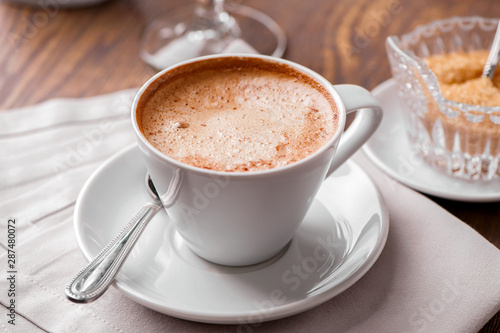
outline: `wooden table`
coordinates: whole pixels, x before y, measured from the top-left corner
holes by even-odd
[[[29,105],[57,97],[82,97],[108,93],[123,89],[141,86],[155,71],[142,62],[139,56],[139,43],[141,32],[146,22],[158,13],[184,1],[180,0],[157,1],[149,0],[114,0],[94,7],[68,10],[58,5],[67,1],[40,0],[41,8],[26,7],[3,2],[0,5],[0,110]],[[371,89],[391,77],[384,46],[385,38],[390,35],[399,35],[429,21],[456,16],[467,16],[500,17],[500,4],[493,0],[436,1],[432,0],[412,1],[406,0],[249,0],[234,0],[263,11],[276,20],[288,35],[288,47],[284,57],[304,65],[318,72],[334,83],[353,83]],[[500,207],[499,203],[477,204],[457,202],[432,197],[436,202],[471,226],[500,249]],[[482,332],[500,332],[500,312],[483,328]]]

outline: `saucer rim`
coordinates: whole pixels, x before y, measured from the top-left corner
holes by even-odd
[[[388,237],[390,223],[388,210],[382,195],[379,189],[369,174],[350,158],[346,163],[362,172],[373,187],[380,211],[381,223],[376,243],[368,257],[346,278],[338,284],[334,284],[319,294],[312,297],[305,297],[286,304],[275,306],[270,315],[264,314],[258,309],[251,311],[232,312],[229,316],[219,312],[215,312],[208,309],[203,312],[196,311],[192,312],[182,311],[162,302],[158,299],[153,299],[130,286],[125,282],[120,282],[118,277],[112,285],[134,301],[152,310],[178,318],[198,322],[215,324],[250,324],[285,318],[306,311],[322,304],[343,292],[352,286],[368,272],[378,259],[384,248]],[[113,155],[94,171],[81,189],[75,206],[74,217],[74,230],[78,246],[85,258],[90,261],[94,256],[84,244],[84,234],[78,226],[83,222],[79,216],[83,209],[83,202],[86,194],[103,171],[108,168],[121,158],[139,148],[137,144],[132,144]],[[247,318],[243,323],[240,318]]]
[[[369,145],[371,139],[362,147],[362,152],[376,165],[385,173],[399,182],[420,192],[440,198],[465,202],[486,203],[500,201],[500,191],[496,192],[481,193],[472,195],[466,193],[468,191],[456,192],[451,192],[447,190],[443,190],[444,187],[434,187],[432,182],[425,184],[414,181],[410,178],[403,177],[392,167],[381,158]],[[393,99],[398,98],[398,94],[389,94],[388,91],[396,89],[396,82],[393,77],[377,85],[371,92],[379,102],[383,99]],[[436,177],[443,179],[447,179],[451,182],[464,182],[465,186],[476,187],[482,186],[482,183],[478,183],[470,182],[449,176],[429,166],[423,166]],[[388,113],[384,108],[384,115]],[[385,115],[382,121],[387,118]],[[378,135],[375,132],[374,136]]]

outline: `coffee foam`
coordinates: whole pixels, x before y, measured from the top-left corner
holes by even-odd
[[[335,103],[325,89],[312,79],[287,66],[270,64],[261,60],[244,60],[234,57],[194,66],[182,67],[155,81],[141,98],[138,105],[138,122],[141,130],[149,142],[163,153],[179,161],[201,168],[223,171],[247,171],[264,170],[286,165],[302,159],[316,151],[332,138],[338,126],[338,115]]]

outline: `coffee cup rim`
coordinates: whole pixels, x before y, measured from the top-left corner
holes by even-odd
[[[344,103],[332,84],[325,78],[316,72],[302,65],[289,60],[271,56],[254,54],[238,53],[219,54],[209,55],[194,58],[177,63],[164,69],[153,76],[147,81],[142,86],[136,94],[132,104],[131,114],[133,129],[137,137],[154,155],[157,159],[164,160],[180,168],[188,170],[195,173],[213,176],[238,177],[250,178],[254,176],[270,175],[289,171],[309,163],[317,158],[329,149],[334,149],[334,143],[338,140],[344,130],[346,119],[346,111]],[[337,107],[338,115],[338,126],[335,132],[328,142],[311,154],[299,160],[286,165],[264,170],[252,171],[224,171],[205,169],[181,162],[161,152],[149,142],[140,129],[137,120],[137,105],[144,92],[148,89],[151,84],[166,73],[181,66],[193,63],[218,58],[244,58],[259,59],[275,63],[287,65],[312,78],[327,90],[332,96]]]

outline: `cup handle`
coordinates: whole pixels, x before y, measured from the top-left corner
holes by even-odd
[[[346,85],[335,85],[334,88],[340,96],[345,106],[346,114],[359,111],[354,120],[349,127],[343,134],[333,160],[327,173],[327,178],[368,140],[378,127],[382,119],[382,108],[378,102],[370,92],[360,86],[344,84]]]

